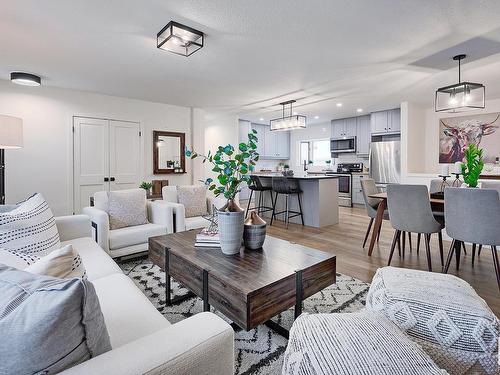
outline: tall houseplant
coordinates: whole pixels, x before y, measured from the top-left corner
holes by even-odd
[[[469,187],[474,188],[478,186],[478,180],[484,166],[483,155],[483,150],[478,148],[476,145],[471,143],[465,151],[465,163],[462,163],[462,174],[465,182]]]
[[[245,143],[240,143],[237,149],[233,146],[229,144],[225,146],[219,146],[213,154],[210,150],[207,155],[200,154],[193,150],[186,150],[186,156],[192,159],[201,158],[203,163],[209,162],[213,166],[212,171],[218,174],[215,179],[207,178],[205,182],[209,190],[213,192],[216,197],[223,195],[227,200],[227,204],[222,209],[217,211],[219,230],[219,235],[222,251],[226,254],[231,255],[239,252],[243,235],[244,215],[244,210],[239,207],[235,201],[235,197],[241,189],[241,184],[248,184],[250,180],[250,175],[253,170],[255,165],[259,158],[259,154],[256,152],[258,139],[255,130],[248,134],[248,141]]]

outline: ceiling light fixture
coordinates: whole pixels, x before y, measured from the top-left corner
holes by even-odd
[[[477,109],[485,109],[485,86],[479,83],[461,82],[461,61],[467,57],[464,53],[453,57],[453,60],[458,61],[458,83],[437,89],[435,95],[435,112],[459,112]]]
[[[339,102],[339,103],[336,104],[337,107],[342,107],[343,104]]]
[[[293,100],[290,100],[285,102],[279,103],[282,107],[282,117],[275,119],[270,120],[270,131],[283,131],[304,128],[306,128],[306,116],[294,114],[297,112],[293,112],[292,105],[297,101]],[[289,115],[285,117],[285,107],[289,105]]]
[[[313,117],[315,118],[313,119],[319,119],[319,116],[317,115]]]
[[[169,51],[184,56],[189,56],[203,47],[204,43],[204,33],[190,27],[181,24],[174,21],[170,21],[157,35],[157,48]]]
[[[262,118],[259,118],[259,121],[262,121],[260,122],[264,121],[264,118],[260,117]]]
[[[12,82],[20,85],[31,86],[40,86],[41,84],[41,78],[38,76],[33,74],[22,72],[11,72],[10,74],[11,80]]]
[[[355,111],[358,113],[362,113],[363,111],[363,109],[361,108],[359,108]]]

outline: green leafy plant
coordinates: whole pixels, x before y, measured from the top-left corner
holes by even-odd
[[[287,164],[284,164],[284,169],[288,169],[291,167]]]
[[[198,154],[196,151],[187,149],[185,153],[190,159],[201,158],[203,163],[208,162],[213,165],[212,171],[218,174],[215,181],[211,178],[207,178],[205,182],[209,189],[217,196],[223,195],[228,200],[234,199],[236,195],[240,190],[241,183],[250,183],[250,174],[254,169],[256,163],[259,159],[259,154],[256,152],[258,139],[256,135],[257,131],[253,129],[248,135],[248,142],[238,144],[238,149],[229,144],[225,146],[219,146],[215,154],[209,151],[207,155]]]
[[[153,184],[152,183],[143,181],[140,185],[139,188],[141,188],[147,191],[148,191],[152,188]]]
[[[331,160],[327,160],[325,161],[327,165],[330,165],[332,161]]]
[[[483,155],[483,150],[478,148],[475,144],[469,144],[468,148],[465,151],[465,158],[466,162],[462,164],[462,173],[465,183],[470,187],[477,187],[479,177],[482,171],[484,166]]]

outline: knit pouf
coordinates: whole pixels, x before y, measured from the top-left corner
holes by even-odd
[[[499,321],[485,302],[468,283],[452,275],[390,267],[379,268],[373,279],[367,298],[366,308],[382,313],[421,346],[438,365],[452,374],[499,374],[497,347],[499,332]]]
[[[290,339],[285,353],[282,375],[359,375],[363,374],[392,375],[407,375],[446,374],[429,357],[426,353],[391,322],[380,313],[366,310],[356,313],[322,314],[303,314],[294,323],[290,332]]]

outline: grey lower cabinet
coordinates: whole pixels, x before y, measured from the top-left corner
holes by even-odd
[[[400,108],[384,111],[380,111],[371,113],[371,134],[381,135],[386,134],[399,133],[401,129],[400,112]]]
[[[266,160],[275,159],[285,160],[290,158],[290,135],[289,131],[271,131],[269,125],[257,124],[252,123],[252,129],[256,129],[258,138],[257,151],[260,155],[260,159]]]
[[[368,175],[361,175],[353,174],[352,177],[352,203],[355,204],[363,204],[364,206],[364,200],[361,185],[361,180],[364,178],[368,178]]]

